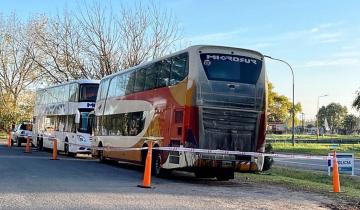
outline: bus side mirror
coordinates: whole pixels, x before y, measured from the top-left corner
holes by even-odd
[[[79,124],[80,122],[80,113],[77,109],[75,117],[75,124]]]

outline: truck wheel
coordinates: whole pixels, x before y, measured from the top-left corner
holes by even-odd
[[[20,142],[19,138],[17,138],[17,146],[20,147],[21,147],[21,140]]]

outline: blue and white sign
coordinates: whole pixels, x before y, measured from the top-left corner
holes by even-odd
[[[339,173],[351,173],[352,176],[354,176],[354,154],[352,153],[337,153],[336,156],[337,161],[339,170]],[[333,168],[333,163],[332,156],[333,158],[333,153],[329,153],[328,156],[329,156],[328,163],[328,171],[329,177],[331,173]]]

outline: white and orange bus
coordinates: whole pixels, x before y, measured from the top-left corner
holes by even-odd
[[[153,145],[158,148],[163,146],[251,152],[264,152],[266,121],[266,81],[264,57],[261,53],[251,50],[228,47],[200,45],[191,47],[164,57],[127,69],[106,77],[101,80],[94,112],[94,137],[93,146],[100,147],[116,147],[137,148],[147,146],[146,137],[156,137],[160,139]],[[220,180],[227,180],[233,178],[235,171],[240,169],[243,164],[250,166],[247,170],[262,170],[263,158],[240,155],[229,155],[199,154],[184,152],[172,152],[153,150],[153,174],[158,175],[172,169],[192,171],[199,177],[216,177]],[[138,164],[144,164],[147,151],[121,151],[93,150],[93,155],[98,156],[101,161],[110,159]]]

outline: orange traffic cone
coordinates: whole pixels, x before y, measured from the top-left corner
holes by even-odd
[[[338,165],[336,157],[336,152],[334,149],[333,160],[333,192],[337,193],[340,192],[340,181],[339,176]]]
[[[11,145],[11,133],[9,130],[8,139],[8,146],[10,149]]]
[[[149,142],[148,150],[146,159],[145,168],[144,174],[143,183],[142,185],[138,185],[138,187],[145,188],[151,188],[151,176],[152,158],[152,142]]]
[[[30,153],[30,138],[28,135],[27,140],[25,152],[26,153]]]
[[[53,156],[51,160],[58,160],[57,157],[57,141],[55,138],[53,141]]]

